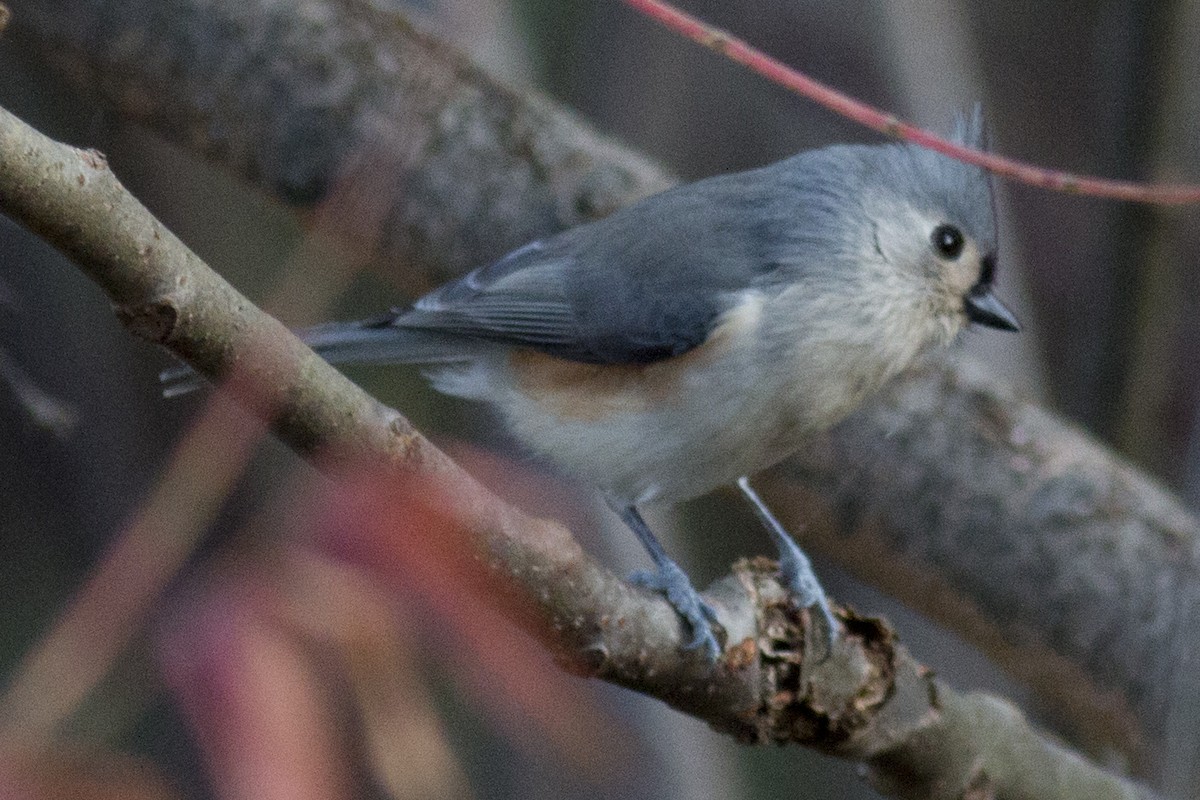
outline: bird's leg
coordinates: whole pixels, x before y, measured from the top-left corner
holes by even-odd
[[[655,572],[636,572],[629,577],[634,583],[665,594],[669,602],[690,626],[692,638],[686,646],[690,649],[703,646],[710,659],[715,661],[720,652],[720,647],[711,626],[718,624],[715,610],[703,600],[692,585],[687,575],[667,554],[635,507],[620,502],[606,495],[606,500],[612,509],[636,535],[654,562]]]
[[[820,613],[813,616],[818,622],[820,638],[814,637],[813,641],[825,647],[816,654],[816,661],[822,661],[831,652],[836,625],[827,597],[813,570],[809,558],[790,536],[749,483],[748,478],[744,476],[737,480],[737,486],[753,507],[758,517],[770,534],[778,550],[782,582],[794,595],[799,605]]]

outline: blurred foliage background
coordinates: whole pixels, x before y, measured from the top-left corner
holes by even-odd
[[[957,112],[981,100],[998,151],[1050,167],[1143,181],[1200,180],[1200,2],[1116,0],[856,2],[833,0],[690,0],[679,5],[845,92],[925,126],[946,130]],[[156,375],[170,360],[122,331],[101,294],[42,242],[0,217],[0,647],[0,674],[12,674],[146,496],[196,405],[159,399]],[[1003,233],[999,288],[1027,325],[1020,338],[971,334],[963,346],[1021,389],[1089,430],[1193,501],[1200,497],[1200,300],[1200,211],[1138,207],[1002,184]],[[665,31],[614,0],[427,0],[408,10],[514,85],[537,87],[687,179],[759,165],[808,147],[878,138]],[[873,797],[847,766],[806,752],[744,748],[654,703],[608,687],[575,682],[627,721],[633,755],[617,777],[584,777],[560,754],[528,743],[425,665],[450,743],[474,795],[481,797]],[[193,248],[251,297],[260,297],[303,245],[304,231],[290,212],[119,118],[45,68],[36,53],[0,38],[0,103],[55,138],[103,150],[125,184]],[[222,792],[160,674],[148,633],[72,717],[63,739],[82,749],[144,755],[182,797],[205,798]],[[163,610],[180,604],[179,590],[216,559],[238,552],[247,521],[294,482],[297,459],[269,442],[262,447],[184,573],[166,590]],[[1022,696],[976,654],[869,590],[826,568],[832,596],[893,617],[917,651],[953,682]],[[368,371],[357,374],[424,428],[445,434],[495,440],[473,409],[436,399],[413,378]],[[738,555],[762,552],[766,542],[753,531],[706,547],[694,540],[681,542],[703,583]],[[338,311],[353,316],[405,301],[366,278],[351,288]],[[386,784],[364,767],[355,780],[362,796],[387,796]],[[721,498],[694,503],[685,518],[723,514]],[[612,550],[628,543],[596,537],[588,546]],[[259,524],[268,539],[280,531]]]

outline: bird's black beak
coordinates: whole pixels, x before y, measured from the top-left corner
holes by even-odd
[[[974,285],[964,299],[966,317],[972,322],[994,328],[1016,332],[1020,330],[1020,325],[1013,313],[994,295],[991,284],[981,282]]]

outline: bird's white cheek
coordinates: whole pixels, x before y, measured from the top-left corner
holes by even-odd
[[[944,347],[953,344],[967,325],[967,320],[964,312],[958,311],[937,316],[938,324],[935,330],[934,342],[938,345]]]

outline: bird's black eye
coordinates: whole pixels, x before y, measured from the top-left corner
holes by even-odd
[[[963,234],[957,227],[947,224],[941,224],[934,229],[931,236],[932,245],[939,255],[947,259],[956,259],[962,252],[965,242]]]

